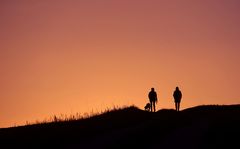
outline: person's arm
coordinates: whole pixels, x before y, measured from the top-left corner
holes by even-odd
[[[157,93],[156,94],[156,104],[158,102]]]

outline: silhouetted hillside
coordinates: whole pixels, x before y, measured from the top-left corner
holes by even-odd
[[[146,148],[209,148],[240,148],[239,140],[240,128],[240,105],[225,105],[221,106],[213,105],[199,106],[183,110],[184,111],[177,112],[171,109],[167,109],[161,110],[155,113],[151,113],[144,111],[132,106],[127,108],[107,112],[93,117],[75,121],[49,123],[47,124],[39,124],[10,128],[0,129],[0,140],[1,148],[68,148],[72,149],[79,148]]]

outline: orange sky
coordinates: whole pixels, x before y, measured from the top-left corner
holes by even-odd
[[[0,123],[0,127],[5,127],[24,124],[28,121],[42,120],[54,114],[69,114],[77,112],[97,112],[113,106],[134,105],[143,108],[147,101],[147,95],[151,87],[155,87],[159,98],[158,109],[174,107],[172,93],[176,86],[179,86],[183,93],[182,108],[205,104],[234,104],[240,102],[239,86],[240,80],[240,57],[240,2],[236,0],[148,0],[144,1],[136,0],[84,0],[80,1],[74,0],[43,0],[39,1],[25,0],[1,0],[0,5]]]

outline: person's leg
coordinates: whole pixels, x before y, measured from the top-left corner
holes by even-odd
[[[178,107],[178,112],[180,109],[180,102],[177,104],[179,104]]]
[[[152,106],[153,106],[151,101],[150,104],[150,109],[152,113]]]
[[[154,113],[156,111],[155,106],[155,102],[153,102]]]
[[[175,102],[175,108],[177,112],[177,102]]]

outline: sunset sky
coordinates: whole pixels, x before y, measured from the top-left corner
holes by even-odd
[[[23,125],[27,121],[32,122],[50,117],[54,114],[65,114],[97,112],[116,106],[135,105],[142,109],[148,100],[147,94],[152,86],[156,89],[159,100],[156,109],[169,108],[174,108],[172,93],[177,85],[183,93],[182,109],[203,104],[240,104],[240,94],[239,90],[240,76],[240,0],[234,0],[41,0],[37,1],[29,0],[0,0],[0,127],[7,127],[15,125]]]

